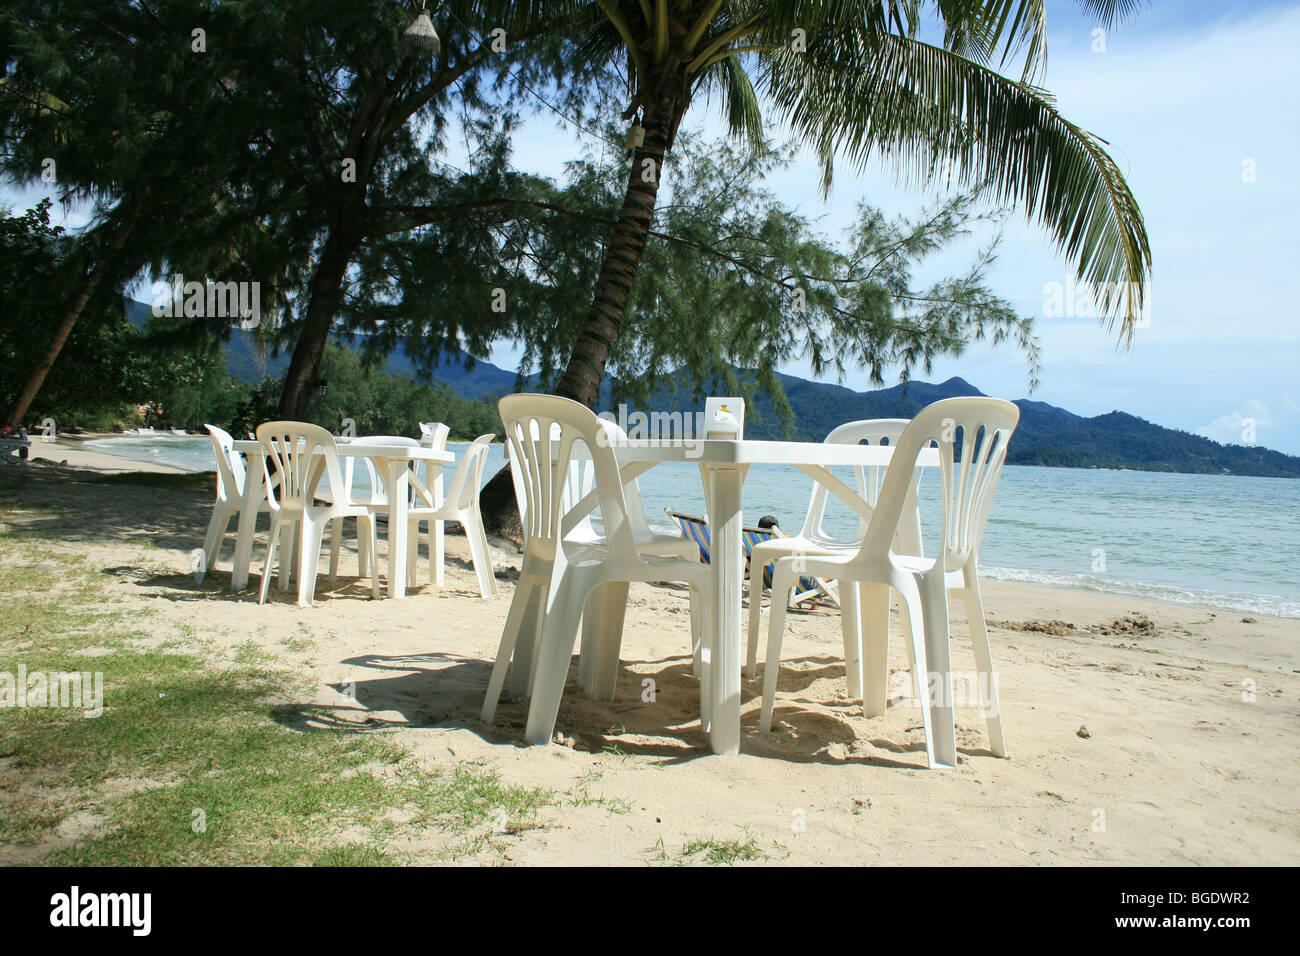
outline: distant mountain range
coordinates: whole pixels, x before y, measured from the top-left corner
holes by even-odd
[[[1166,428],[1118,410],[1088,419],[1047,403],[1025,399],[1015,402],[1021,412],[1020,424],[1009,448],[1008,463],[1012,464],[1300,478],[1300,458],[1257,446],[1224,445],[1188,432]],[[820,442],[831,429],[845,421],[888,417],[909,418],[926,405],[943,398],[983,395],[979,389],[957,376],[939,384],[916,381],[866,392],[781,374],[780,380],[795,414],[795,439]],[[484,361],[467,362],[465,354],[447,356],[433,377],[467,399],[489,399],[515,391],[516,374]],[[250,333],[236,332],[227,346],[227,366],[233,376],[251,383],[282,374],[289,361],[285,355],[263,359]],[[755,438],[783,438],[781,424],[769,400],[762,396],[747,416],[746,435]],[[400,348],[391,355],[384,369],[393,375],[418,377],[415,363]],[[684,407],[682,402],[664,398],[646,411]],[[525,384],[537,382],[534,375]]]

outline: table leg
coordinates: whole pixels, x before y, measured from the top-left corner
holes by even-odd
[[[232,590],[238,592],[247,587],[257,514],[263,497],[263,464],[261,455],[248,454],[247,459],[244,495],[238,521],[237,539],[232,569]]]
[[[440,519],[432,522],[431,535],[431,577],[438,588],[445,586],[445,522]],[[437,474],[433,487],[435,506],[441,508],[445,502],[443,469],[441,463],[429,465],[437,468]]]
[[[712,650],[707,675],[710,684],[709,705],[711,716],[708,727],[713,752],[719,754],[739,753],[742,655],[741,622],[743,563],[741,497],[747,466],[726,465],[707,467],[714,598],[712,605]]]
[[[389,590],[391,599],[405,598],[407,553],[409,477],[408,461],[401,459],[395,459],[387,462],[389,479],[388,483],[390,507],[388,537],[389,563]]]

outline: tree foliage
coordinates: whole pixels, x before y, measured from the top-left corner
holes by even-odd
[[[987,273],[994,256],[1001,213],[981,211],[975,192],[951,192],[917,216],[891,218],[863,203],[850,233],[837,242],[776,198],[763,184],[763,178],[789,165],[793,150],[702,140],[683,134],[676,149],[673,184],[648,239],[637,285],[630,296],[624,332],[610,344],[611,391],[621,399],[646,402],[685,382],[684,398],[711,389],[772,395],[779,413],[787,414],[777,370],[804,358],[818,375],[842,379],[851,370],[864,366],[879,384],[889,368],[905,380],[915,371],[928,372],[935,357],[960,353],[971,340],[1009,341],[1026,353],[1031,384],[1036,374],[1038,349],[1030,318],[1021,316],[990,288]],[[519,316],[509,334],[524,345],[524,370],[539,369],[543,387],[553,384],[582,328],[584,296],[600,266],[601,250],[579,233],[560,233],[552,226],[522,238],[518,254],[536,264],[524,300],[510,307]],[[588,160],[570,164],[568,182],[554,202],[588,230],[610,223],[621,201],[622,166]],[[970,236],[977,228],[994,233],[964,271],[920,287],[913,276],[928,257]]]

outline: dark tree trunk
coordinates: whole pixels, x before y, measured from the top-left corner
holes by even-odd
[[[647,119],[644,142],[634,152],[624,201],[604,257],[595,287],[593,300],[565,371],[553,392],[593,407],[598,397],[610,349],[622,326],[627,305],[653,221],[658,189],[662,177],[664,157],[676,128],[676,117],[671,109],[664,109],[657,121]]]
[[[65,312],[45,353],[31,372],[22,389],[6,411],[4,420],[0,427],[0,433],[8,433],[18,428],[40,390],[91,296],[102,281],[106,268],[103,263],[94,263],[88,272],[78,292]],[[133,229],[139,217],[138,212],[120,226],[109,241],[107,251],[110,256],[120,250]]]
[[[302,328],[286,373],[279,406],[279,414],[285,420],[303,420],[315,388],[329,335],[338,311],[343,282],[360,240],[348,226],[342,214],[331,217],[331,225],[312,284]]]
[[[610,349],[620,329],[653,221],[657,195],[663,172],[664,156],[670,148],[685,110],[685,96],[666,96],[644,118],[645,137],[642,145],[634,150],[624,201],[605,254],[593,294],[593,301],[566,368],[553,392],[593,408],[598,398]],[[481,493],[480,506],[488,531],[520,542],[523,530],[514,497],[513,485],[508,466],[491,478]]]

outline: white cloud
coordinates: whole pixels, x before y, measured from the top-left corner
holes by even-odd
[[[1270,406],[1258,400],[1251,400],[1245,403],[1244,412],[1236,410],[1217,418],[1208,425],[1196,429],[1196,433],[1224,444],[1253,445],[1271,446],[1267,433],[1277,428],[1278,423]],[[1294,408],[1295,404],[1286,395],[1286,401]]]

